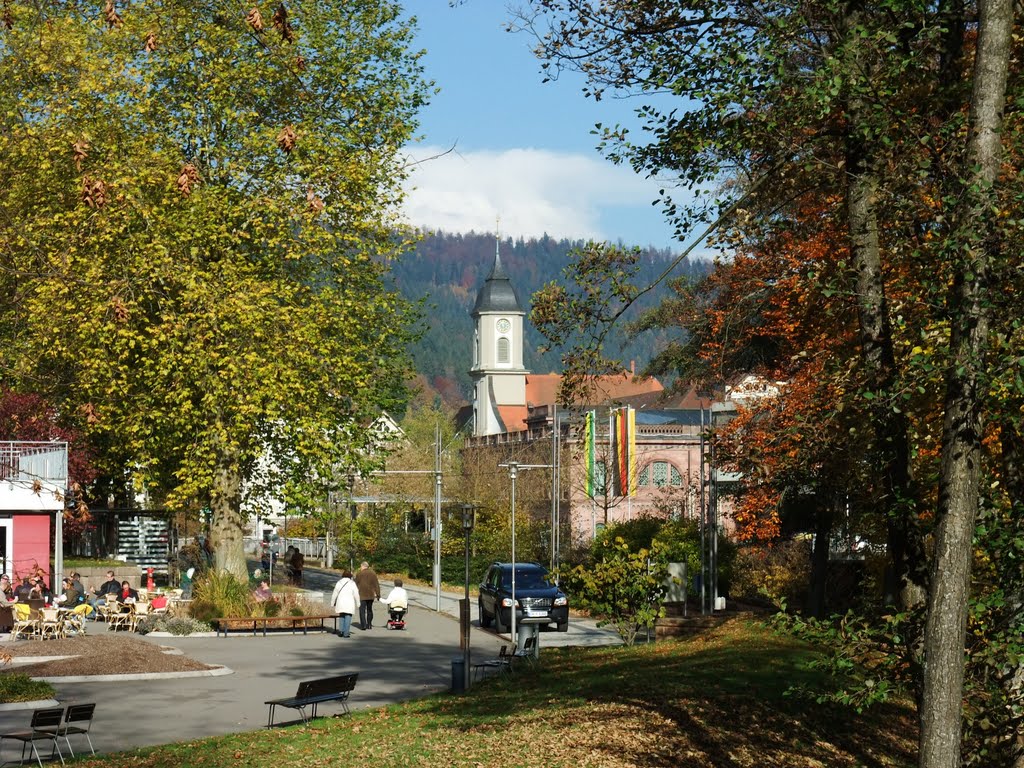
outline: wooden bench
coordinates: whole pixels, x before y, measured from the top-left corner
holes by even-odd
[[[340,702],[344,708],[345,713],[349,712],[347,701],[350,693],[355,687],[359,673],[349,673],[343,675],[311,681],[300,682],[295,696],[267,701],[264,703],[270,706],[268,717],[268,728],[273,727],[275,708],[279,706],[295,709],[300,713],[301,722],[306,723],[317,716],[317,704],[332,701]],[[308,717],[306,710],[309,707]]]
[[[229,630],[252,630],[253,635],[257,635],[257,629],[262,627],[262,635],[266,636],[268,627],[282,629],[291,629],[293,635],[300,627],[304,635],[308,633],[309,628],[324,630],[328,629],[326,622],[330,620],[333,626],[333,632],[338,633],[338,623],[339,613],[298,616],[282,615],[271,617],[267,616],[259,617],[226,617],[213,619],[209,622],[215,627],[218,637],[222,634],[226,637]]]

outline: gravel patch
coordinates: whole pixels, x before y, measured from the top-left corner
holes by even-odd
[[[179,672],[209,670],[214,668],[183,655],[179,649],[158,645],[128,634],[109,633],[100,635],[84,635],[55,640],[22,640],[0,644],[0,654],[9,654],[20,661],[34,657],[70,657],[36,663],[21,663],[0,667],[0,674],[11,673],[25,674],[34,677],[49,677],[115,675]]]

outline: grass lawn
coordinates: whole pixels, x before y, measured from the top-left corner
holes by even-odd
[[[812,685],[819,681],[801,664],[811,653],[803,644],[775,636],[757,624],[736,619],[703,638],[630,648],[544,649],[536,674],[523,667],[513,676],[489,679],[464,696],[442,695],[343,717],[317,720],[312,727],[295,726],[112,755],[75,763],[82,766],[173,768],[263,766],[315,767],[326,766],[500,766],[504,768],[581,768],[589,766],[810,768],[912,766],[916,761],[916,720],[909,705],[883,706],[864,714],[782,694],[793,683]]]

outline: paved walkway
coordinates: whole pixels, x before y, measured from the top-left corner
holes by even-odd
[[[59,703],[98,702],[93,740],[98,751],[107,752],[259,729],[267,723],[267,699],[293,695],[298,681],[350,671],[360,672],[360,680],[349,704],[353,709],[372,708],[448,689],[451,683],[451,658],[460,657],[457,609],[459,595],[442,594],[442,612],[435,612],[436,594],[429,588],[410,587],[411,602],[406,631],[389,631],[378,627],[364,632],[354,629],[348,640],[329,633],[259,636],[145,638],[151,642],[176,648],[201,662],[229,667],[232,675],[135,681],[56,683]],[[570,619],[570,633],[544,632],[540,646],[568,644],[574,636],[584,645],[613,640],[608,633],[583,620]],[[504,639],[474,625],[471,638],[474,656],[494,657]],[[307,568],[306,588],[327,591],[328,600],[336,574]],[[0,732],[25,727],[28,711],[0,712]],[[338,710],[330,704],[320,707],[326,715]],[[383,605],[378,604],[382,618],[387,618]],[[384,582],[385,593],[391,582]]]

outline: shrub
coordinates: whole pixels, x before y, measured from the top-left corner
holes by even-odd
[[[650,550],[642,548],[634,552],[621,537],[610,542],[606,539],[595,543],[595,550],[600,549],[600,556],[595,556],[593,563],[576,566],[563,576],[563,580],[577,600],[577,604],[599,618],[599,625],[613,624],[626,645],[632,645],[641,630],[653,628],[655,622],[665,614],[661,603],[666,590],[665,583],[667,576],[666,562],[658,544],[654,544]]]
[[[248,584],[240,581],[227,571],[209,571],[193,584],[193,597],[196,602],[215,606],[217,613],[208,618],[228,616],[244,616],[251,615],[251,594]],[[192,615],[202,619],[196,612],[193,607]]]
[[[265,601],[256,601],[253,606],[252,613],[253,616],[273,617],[280,615],[282,608],[282,604],[280,600],[276,599],[270,599]]]
[[[13,673],[0,675],[0,702],[7,703],[30,701],[53,698],[55,694],[53,686],[47,683],[34,680],[27,675]]]
[[[749,545],[738,549],[733,570],[731,588],[733,596],[750,599],[765,598],[776,605],[789,604],[799,606],[807,590],[810,571],[810,546],[808,541],[794,540],[770,545]]]
[[[147,616],[145,620],[138,625],[139,634],[147,634],[151,632],[161,631],[177,636],[185,636],[196,633],[213,631],[211,626],[192,617],[158,615]]]
[[[701,556],[701,544],[699,524],[696,520],[667,520],[650,516],[643,515],[631,520],[615,524],[603,530],[595,539],[584,562],[593,562],[601,557],[604,551],[615,548],[615,542],[621,539],[631,552],[652,548],[656,543],[666,562],[677,562],[686,563],[689,580],[687,591],[692,596],[696,595],[696,577],[700,574]],[[724,535],[719,534],[717,553],[719,594],[729,595],[737,546]]]
[[[194,600],[189,608],[191,618],[201,622],[208,622],[214,619],[223,617],[224,613],[214,604],[206,601],[198,600]]]

